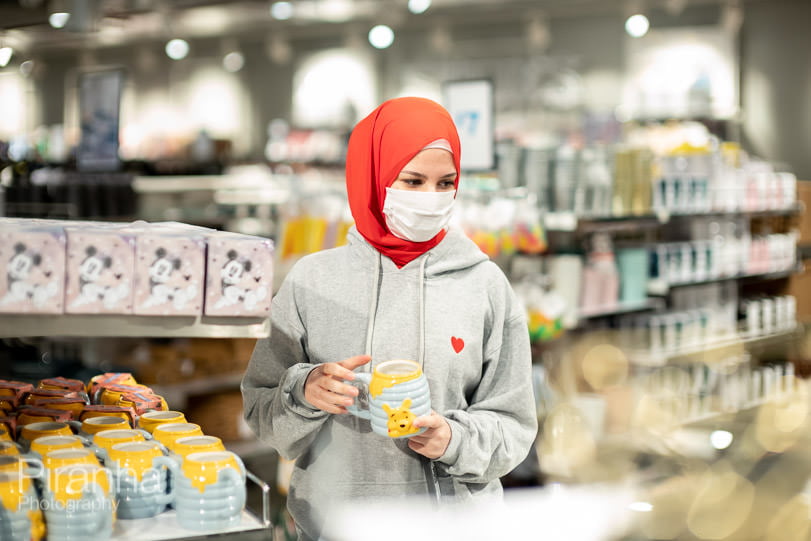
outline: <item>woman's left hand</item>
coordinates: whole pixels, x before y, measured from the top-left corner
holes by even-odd
[[[408,446],[414,451],[430,459],[438,459],[444,454],[450,442],[452,433],[450,426],[445,418],[433,411],[428,415],[417,417],[413,422],[413,426],[420,428],[425,427],[426,429],[423,433],[413,436],[409,439]]]

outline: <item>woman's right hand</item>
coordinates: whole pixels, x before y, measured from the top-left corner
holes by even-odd
[[[355,376],[353,370],[371,361],[371,357],[367,355],[359,355],[337,362],[318,364],[308,375],[304,385],[304,397],[314,407],[329,413],[338,414],[348,413],[345,406],[352,405],[359,392],[357,388],[344,382],[344,380],[353,380]]]

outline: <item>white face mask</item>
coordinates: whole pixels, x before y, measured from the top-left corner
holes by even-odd
[[[430,240],[446,227],[449,221],[455,199],[455,191],[427,192],[386,188],[386,196],[383,210],[389,230],[399,238],[415,242],[424,242]]]

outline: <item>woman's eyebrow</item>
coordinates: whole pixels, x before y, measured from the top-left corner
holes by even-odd
[[[427,175],[417,172],[406,170],[401,170],[401,174],[407,174],[423,178],[427,178]]]

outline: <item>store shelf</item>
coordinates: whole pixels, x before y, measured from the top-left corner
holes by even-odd
[[[634,364],[646,366],[662,366],[681,358],[705,354],[713,352],[721,352],[726,349],[736,349],[741,348],[751,351],[757,349],[764,348],[781,343],[796,336],[802,327],[797,326],[793,328],[771,334],[751,337],[737,335],[706,343],[655,353],[648,351],[629,351],[629,356]]]
[[[586,233],[599,231],[604,232],[632,231],[644,228],[656,228],[675,219],[687,219],[699,217],[724,216],[731,215],[757,217],[762,216],[790,216],[802,213],[805,208],[801,202],[789,207],[772,209],[758,209],[714,210],[697,213],[689,213],[660,210],[641,215],[605,216],[579,216],[575,213],[567,211],[549,212],[544,216],[544,223],[547,231],[570,232],[576,231]]]
[[[264,338],[270,335],[270,323],[268,318],[188,316],[145,316],[105,314],[95,315],[62,314],[56,315],[4,314],[0,316],[0,337],[12,338],[16,337],[59,336],[82,337],[144,337],[167,338],[178,337],[201,338]]]
[[[583,321],[603,317],[607,317],[664,308],[664,304],[661,299],[655,298],[650,298],[643,301],[634,303],[617,303],[607,306],[593,307],[587,310],[578,310],[576,323],[568,328],[574,328],[580,325]]]
[[[174,510],[170,510],[150,518],[130,520],[117,520],[115,524],[112,541],[161,541],[198,539],[203,538],[208,539],[221,537],[234,541],[247,538],[247,534],[253,534],[257,532],[266,532],[269,540],[271,533],[258,518],[248,511],[244,511],[240,523],[230,528],[215,532],[194,532],[179,526]]]
[[[240,372],[231,374],[221,374],[214,376],[203,378],[195,378],[181,383],[169,384],[149,384],[150,388],[157,394],[163,397],[170,404],[185,404],[189,396],[193,396],[217,393],[219,392],[237,390],[240,388],[241,381],[244,374]]]
[[[648,295],[666,295],[670,289],[682,287],[694,286],[733,280],[757,280],[761,281],[774,280],[786,278],[803,271],[803,266],[798,266],[792,268],[779,271],[760,273],[734,275],[708,278],[704,280],[700,280],[685,282],[668,282],[664,280],[656,279],[652,279],[648,281],[647,289]]]

